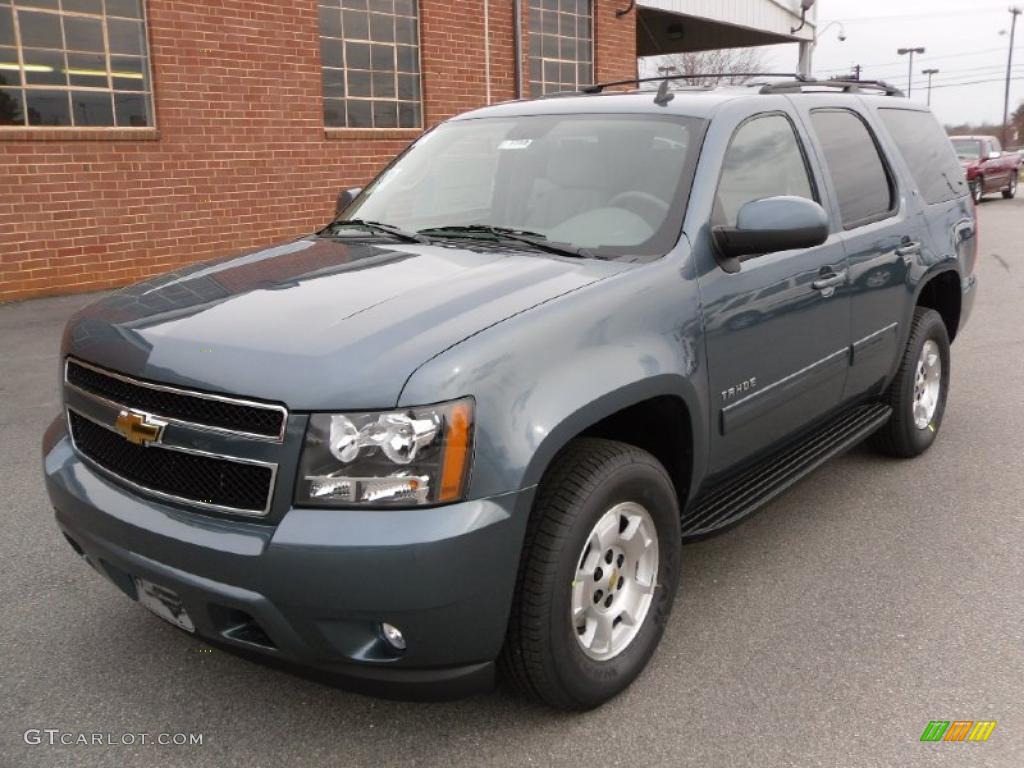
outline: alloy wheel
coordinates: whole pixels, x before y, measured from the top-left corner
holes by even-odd
[[[930,339],[924,343],[915,371],[913,405],[912,403],[914,424],[919,429],[924,429],[929,426],[935,414],[939,401],[941,385],[942,367],[941,357],[938,345]]]
[[[614,506],[603,514],[592,529],[581,552],[575,577],[572,583],[571,618],[577,642],[586,656],[597,661],[606,661],[622,653],[631,643],[642,627],[652,604],[657,582],[659,549],[656,527],[647,509],[635,502],[624,502]]]

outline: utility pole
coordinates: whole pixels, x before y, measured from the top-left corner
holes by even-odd
[[[859,81],[861,78],[862,66],[858,64],[853,67],[853,79]]]
[[[1009,49],[1004,102],[1003,135],[1003,146],[1005,147],[1008,142],[1009,130],[1009,109],[1011,78],[1012,72],[1013,53],[1017,18],[1022,12],[1021,8],[1014,6],[1009,9],[1012,16],[1012,21],[1010,35]]]
[[[923,74],[927,75],[928,79],[927,90],[927,104],[929,107],[931,102],[932,80],[933,75],[937,74],[940,70],[936,68],[928,68],[923,70]]]
[[[915,47],[911,48],[899,48],[897,52],[899,56],[909,54],[908,86],[907,93],[907,98],[910,99],[912,91],[913,69],[913,62],[914,54],[924,54],[926,49],[923,47]]]

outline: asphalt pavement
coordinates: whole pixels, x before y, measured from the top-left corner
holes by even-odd
[[[1024,243],[1024,197],[1013,202],[994,198],[981,205],[980,292],[970,324],[954,345],[952,388],[940,437],[929,453],[914,461],[883,460],[862,447],[825,466],[749,521],[715,538],[685,547],[682,588],[661,647],[643,676],[619,698],[590,714],[556,714],[500,691],[455,703],[413,704],[371,699],[291,676],[205,646],[146,613],[77,558],[58,533],[41,481],[39,447],[42,431],[59,409],[57,349],[64,320],[90,297],[67,297],[0,306],[0,717],[0,766],[188,766],[192,767],[373,766],[753,766],[1001,766],[1024,766]],[[920,743],[919,738],[930,720],[994,720],[998,723],[987,743]],[[202,734],[202,746],[143,746],[140,734]],[[45,728],[64,734],[101,734],[110,744],[49,745]],[[28,730],[38,728],[40,744],[25,743]]]

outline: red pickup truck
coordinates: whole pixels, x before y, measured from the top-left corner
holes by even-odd
[[[950,140],[964,169],[975,203],[979,203],[986,193],[1000,191],[1004,198],[1011,199],[1016,195],[1023,160],[1020,152],[1003,152],[999,141],[995,136],[951,136]]]

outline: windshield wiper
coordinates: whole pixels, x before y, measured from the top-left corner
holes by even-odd
[[[398,227],[380,222],[357,219],[349,219],[347,220],[337,220],[328,225],[320,234],[331,230],[350,226],[358,227],[375,232],[379,232],[390,235],[404,241],[425,244],[430,242],[429,238],[423,234],[408,231]]]
[[[451,235],[455,236],[470,237],[481,234],[488,235],[497,240],[510,240],[523,243],[544,251],[560,255],[581,258],[594,258],[593,254],[586,249],[567,243],[548,241],[545,235],[531,231],[491,225],[454,225],[435,227],[419,230],[419,234],[433,236]]]

